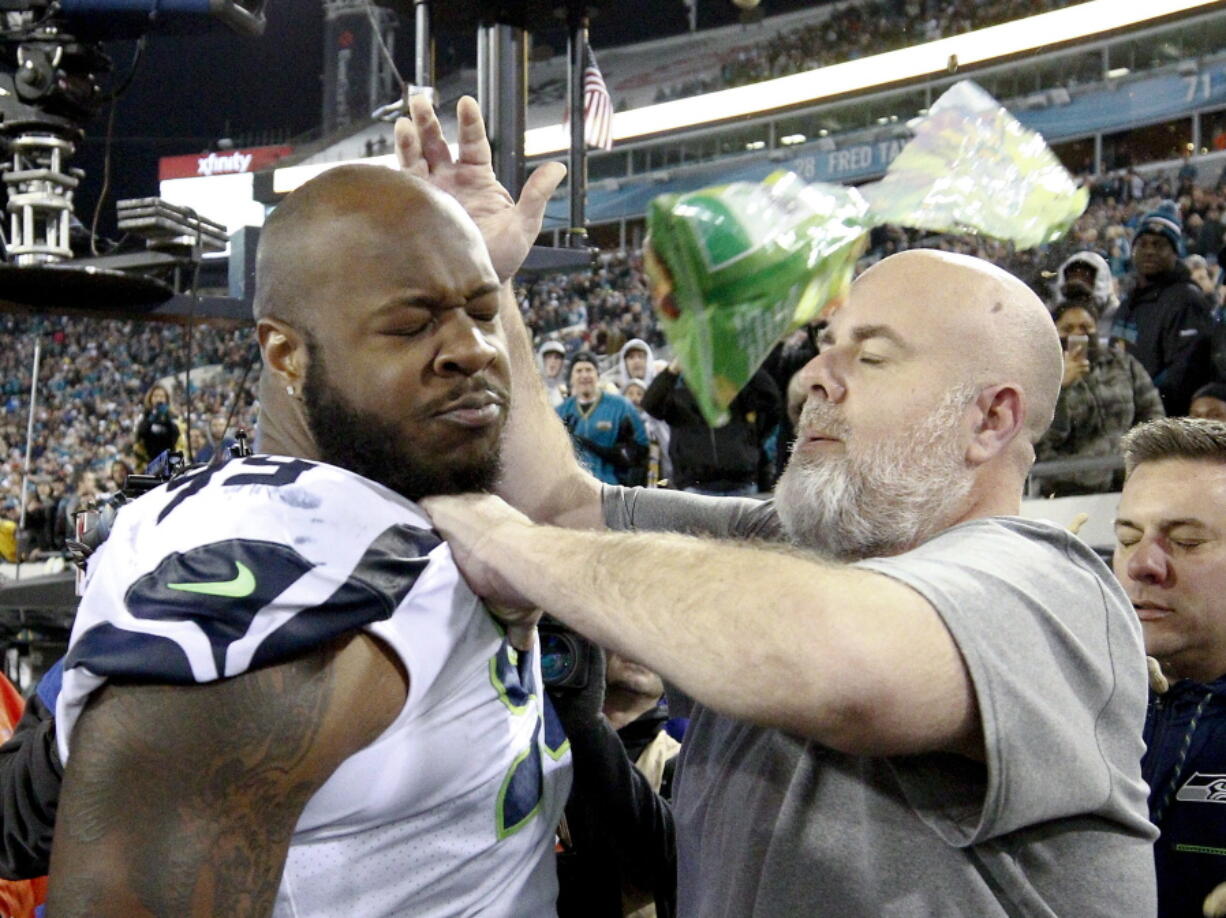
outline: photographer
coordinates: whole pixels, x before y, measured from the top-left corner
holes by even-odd
[[[144,400],[145,411],[137,429],[134,448],[137,458],[143,463],[147,464],[163,452],[169,450],[177,450],[186,453],[187,444],[171,410],[169,394],[162,384],[155,384],[147,392]]]
[[[1137,423],[1164,416],[1160,395],[1139,361],[1120,350],[1103,347],[1098,337],[1097,308],[1089,288],[1071,280],[1065,287],[1065,298],[1057,305],[1053,316],[1064,352],[1064,368],[1053,423],[1035,447],[1038,461],[1117,455],[1121,437]],[[1112,491],[1117,473],[1109,469],[1070,473],[1045,480],[1043,493],[1056,496]]]
[[[654,780],[633,764],[624,740],[608,716],[606,656],[601,648],[560,623],[546,618],[540,624],[542,671],[548,695],[569,739],[575,776],[560,835],[558,918],[620,918],[624,915],[670,917],[675,914],[676,880],[676,843],[671,808]]]

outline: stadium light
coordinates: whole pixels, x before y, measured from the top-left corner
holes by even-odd
[[[770,80],[615,113],[613,117],[613,137],[616,142],[755,115],[882,86],[947,72],[952,58],[965,67],[1140,25],[1160,18],[1216,6],[1221,0],[1149,0],[1145,3],[1125,3],[1118,0],[1088,0],[1077,5],[914,46]],[[561,123],[525,131],[524,156],[533,157],[564,153],[569,147],[569,134]],[[285,194],[321,172],[342,162],[283,167],[274,171],[273,186],[275,194]],[[396,165],[393,155],[346,161]],[[1122,74],[1112,70],[1107,78]]]

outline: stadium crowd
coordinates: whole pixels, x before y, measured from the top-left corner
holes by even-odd
[[[1075,0],[1004,0],[941,2],[934,0],[873,0],[867,3],[843,6],[821,21],[780,32],[763,41],[742,48],[713,75],[659,88],[654,101],[662,102],[788,75],[892,50],[922,41],[940,39],[1070,5]]]
[[[175,424],[182,428],[182,370],[187,349],[183,329],[177,325],[85,318],[0,316],[0,333],[10,344],[0,355],[0,451],[0,507],[8,530],[18,519],[34,339],[42,341],[40,388],[34,428],[24,544],[29,559],[61,551],[82,486],[87,493],[113,491],[127,472],[145,467],[136,438],[152,386],[164,379]],[[1219,180],[1203,186],[1174,174],[1144,178],[1130,170],[1090,179],[1092,204],[1065,239],[1049,246],[1020,252],[1005,244],[975,236],[938,236],[890,227],[875,232],[862,267],[903,249],[926,246],[985,258],[1012,271],[1054,307],[1059,299],[1059,267],[1078,251],[1099,252],[1111,271],[1104,303],[1118,304],[1130,288],[1131,241],[1141,218],[1169,197],[1178,204],[1187,266],[1220,322],[1224,292],[1217,256],[1226,238],[1226,193]],[[601,252],[592,271],[529,278],[518,290],[520,308],[539,345],[557,341],[567,364],[580,351],[594,354],[607,384],[628,341],[644,341],[660,365],[667,364],[665,341],[651,306],[639,251]],[[211,442],[210,420],[229,416],[238,382],[256,356],[247,329],[197,325],[192,334],[193,395],[192,414],[197,449]],[[226,433],[253,425],[255,367]],[[1099,335],[1108,335],[1110,316],[1098,316]],[[649,378],[632,395],[640,400]],[[770,444],[772,456],[787,444]]]
[[[1221,192],[1196,188],[1186,165],[1173,188],[1107,180],[1068,238],[1033,255],[971,238],[878,233],[843,308],[781,342],[714,432],[701,426],[677,362],[658,359],[638,253],[604,254],[591,272],[509,286],[538,229],[550,185],[524,220],[483,160],[443,158],[430,103],[420,98],[398,130],[403,172],[350,165],[326,172],[287,198],[265,225],[254,310],[261,342],[260,405],[252,411],[250,329],[190,329],[61,318],[14,318],[1,328],[22,345],[5,364],[5,449],[21,438],[22,382],[46,389],[34,420],[38,471],[18,510],[58,508],[55,476],[77,475],[76,488],[121,487],[128,472],[168,449],[221,453],[233,419],[257,416],[267,450],[155,491],[120,515],[109,548],[95,557],[67,657],[40,680],[1,757],[0,876],[23,882],[50,873],[49,914],[128,915],[133,901],[161,914],[340,914],[497,914],[634,915],[851,914],[1111,913],[1164,918],[1219,910],[1226,885],[1194,857],[1224,844],[1211,808],[1226,732],[1206,710],[1226,681],[1226,627],[1218,620],[1226,497],[1226,424],[1178,418],[1207,398],[1226,406],[1226,376],[1210,383],[1224,250]],[[1126,456],[1113,572],[1073,532],[1017,514],[1034,453],[1061,456],[1051,430],[1087,456]],[[567,644],[589,666],[580,685],[552,681],[526,609],[541,609],[610,653]],[[506,425],[507,392],[535,389],[525,349],[534,336],[546,379],[570,356],[556,417],[538,397]],[[650,454],[649,416],[662,422],[679,494],[640,480],[624,474]],[[768,438],[795,422],[798,446],[771,502],[734,499],[770,486]],[[684,756],[669,738],[662,680],[681,688]],[[472,100],[461,118],[461,154],[488,150]],[[21,379],[35,342],[43,345],[46,372]],[[178,389],[175,371],[195,363],[200,386]],[[1113,475],[1067,487],[1118,487]]]
[[[170,397],[170,411],[178,430],[182,413],[182,373],[189,343],[181,325],[63,316],[1,315],[0,334],[7,343],[0,356],[0,506],[6,531],[21,518],[19,498],[23,473],[35,341],[41,345],[39,380],[31,446],[25,535],[20,539],[26,559],[34,560],[63,549],[79,494],[114,492],[129,472],[143,468],[137,433],[146,410],[145,399],[158,381]],[[249,329],[198,326],[192,330],[191,348],[193,372],[192,421],[198,444],[214,416],[230,414],[236,388],[256,353]],[[254,386],[245,387],[230,429],[253,424]],[[11,540],[0,544],[10,548],[3,560],[13,561]]]

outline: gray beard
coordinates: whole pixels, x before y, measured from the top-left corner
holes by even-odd
[[[958,422],[965,408],[979,391],[971,386],[953,389],[929,415],[891,438],[858,451],[833,407],[824,402],[808,401],[800,424],[815,415],[824,419],[813,426],[843,438],[846,452],[835,457],[793,456],[775,488],[775,506],[786,532],[794,543],[845,562],[897,554],[919,544],[954,521],[974,482],[965,461]]]

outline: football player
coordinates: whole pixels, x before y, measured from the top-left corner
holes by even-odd
[[[183,475],[126,506],[92,562],[71,641],[57,713],[60,752],[67,762],[52,859],[52,915],[479,915],[524,917],[554,913],[554,833],[570,784],[567,744],[542,690],[537,642],[527,631],[507,632],[470,591],[415,501],[428,495],[488,488],[497,476],[500,436],[508,410],[508,360],[498,313],[504,286],[534,237],[560,169],[547,169],[529,185],[518,206],[491,192],[502,225],[491,248],[455,198],[415,176],[370,165],[333,169],[293,192],[268,219],[260,245],[255,313],[263,361],[259,453]],[[489,157],[483,135],[461,153]]]

